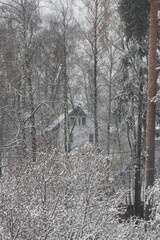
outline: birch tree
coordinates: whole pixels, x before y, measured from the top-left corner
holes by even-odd
[[[61,51],[61,67],[62,65],[61,77],[63,85],[63,102],[64,124],[64,149],[66,153],[70,152],[70,139],[71,133],[70,135],[69,120],[68,114],[69,106],[69,98],[71,101],[70,94],[70,80],[71,72],[74,67],[74,63],[75,61],[72,56],[74,55],[75,43],[77,29],[77,25],[76,25],[73,17],[72,8],[72,2],[66,1],[64,1],[64,3],[60,2],[60,5],[58,2],[57,5],[52,2],[53,6],[53,9],[56,10],[56,15],[58,19],[58,23],[59,27],[57,34],[60,36],[61,40],[61,47],[60,45]]]
[[[32,68],[33,59],[37,46],[35,39],[36,34],[38,29],[39,19],[38,13],[39,1],[34,0],[28,1],[22,1],[17,0],[13,1],[8,1],[1,4],[1,11],[3,11],[2,17],[7,16],[15,30],[16,54],[17,65],[19,70],[18,78],[20,78],[17,98],[18,110],[17,114],[19,121],[19,128],[20,132],[19,137],[21,142],[21,146],[23,154],[25,154],[27,147],[26,131],[26,127],[29,121],[31,141],[31,147],[33,155],[33,161],[37,160],[36,159],[36,131],[34,109],[34,99],[33,95],[34,93],[33,89]],[[26,109],[30,116],[27,123],[26,120]],[[29,104],[27,107],[27,100]]]
[[[86,9],[86,13],[84,9],[84,21],[86,25],[86,30],[84,27],[80,26],[83,37],[87,43],[88,47],[90,48],[86,49],[86,54],[88,55],[90,64],[90,77],[91,77],[93,93],[91,93],[93,97],[92,102],[93,100],[93,112],[95,139],[95,144],[97,145],[99,141],[99,136],[98,115],[98,100],[99,98],[98,93],[100,82],[99,84],[100,69],[102,57],[105,50],[105,46],[102,44],[104,37],[105,33],[105,29],[109,25],[111,14],[112,16],[111,11],[110,9],[113,3],[113,1],[103,0],[95,0],[91,2],[87,0],[82,0],[83,3]]]

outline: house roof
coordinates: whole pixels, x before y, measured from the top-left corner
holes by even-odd
[[[70,118],[71,117],[73,116],[74,117],[77,116],[75,117],[80,116],[86,116],[87,114],[78,106],[72,110],[69,114]]]
[[[60,126],[59,124],[63,121],[64,117],[64,114],[63,114],[58,117],[57,118],[55,121],[46,128],[46,131],[57,130],[58,130],[59,126]],[[86,116],[88,115],[81,109],[82,108],[78,106],[72,110],[70,110],[68,116],[70,117],[74,116],[73,117],[83,116],[81,117]]]

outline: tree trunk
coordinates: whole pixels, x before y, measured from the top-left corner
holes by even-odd
[[[18,117],[20,124],[20,133],[21,149],[21,153],[24,157],[26,155],[26,151],[27,147],[26,143],[26,139],[25,122],[25,107],[26,107],[25,103],[26,89],[25,91],[26,85],[26,79],[25,75],[24,64],[22,64],[22,68],[21,85],[20,90],[21,94],[22,95],[18,96],[18,106],[19,104],[18,113]]]
[[[142,122],[143,98],[142,93],[143,89],[143,85],[142,78],[140,78],[139,95],[139,99],[138,114],[138,123],[137,140],[137,147],[136,151],[137,155],[136,157],[137,161],[135,169],[135,215],[139,217],[142,217],[141,210],[141,161],[142,143]]]
[[[69,141],[69,135],[68,133],[69,129],[68,128],[69,124],[68,119],[68,84],[66,70],[66,66],[64,66],[64,76],[63,74],[64,80],[64,144],[65,152],[68,153],[69,151],[68,147]]]
[[[112,94],[112,71],[113,67],[112,52],[110,57],[111,61],[111,64],[109,72],[110,72],[109,75],[109,90],[108,105],[108,119],[107,134],[107,153],[109,157],[110,152],[110,148],[111,132],[111,110]]]
[[[31,68],[29,63],[26,63],[27,67],[27,76],[28,80],[29,92],[30,108],[31,114],[30,118],[31,128],[31,133],[32,149],[32,159],[34,163],[36,160],[36,149],[37,151],[36,146],[36,127],[35,118],[34,109],[35,111],[34,104],[33,92],[32,81],[31,72]]]
[[[98,25],[97,21],[98,7],[98,1],[96,1],[95,4],[95,14],[94,31],[94,74],[93,78],[94,86],[94,117],[95,133],[95,145],[99,144],[98,143],[98,126],[97,109],[97,105],[98,101],[97,101],[98,96],[97,92],[98,94],[97,83],[97,57],[98,53],[97,46],[97,23]]]
[[[64,90],[63,94],[64,104],[64,145],[65,153],[68,153],[69,151],[69,127],[68,110],[68,84],[67,67],[67,54],[66,37],[66,21],[65,14],[63,14],[63,32],[64,30],[63,37],[63,62],[62,64],[63,68],[63,72]]]
[[[157,60],[156,52],[157,50],[158,20],[158,0],[151,0],[150,19],[149,40],[149,45],[148,66],[148,93],[147,114],[147,122],[146,143],[146,154],[147,152],[145,171],[146,189],[154,184],[155,166],[155,158],[154,160],[155,154],[155,125],[156,109],[156,105],[155,103],[150,101],[156,95],[157,79],[157,72],[156,68]],[[145,213],[145,219],[148,220],[149,218],[150,210],[149,212],[150,207],[150,203],[146,206]]]

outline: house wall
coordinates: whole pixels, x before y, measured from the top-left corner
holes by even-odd
[[[84,144],[88,142],[89,142],[89,136],[90,134],[94,134],[94,124],[92,120],[88,117],[86,117],[86,123],[85,125],[75,126],[73,130],[73,144],[71,145],[71,149],[73,150],[77,147],[79,147]]]
[[[84,125],[82,125],[82,121],[81,117],[78,117],[76,120],[77,123],[73,125],[70,126],[70,131],[72,132],[73,136],[73,142],[71,145],[71,150],[75,150],[76,148],[81,146],[86,143],[89,142],[89,135],[92,134],[94,135],[94,124],[92,120],[87,116],[86,117],[86,124]],[[64,121],[61,121],[59,130],[56,135],[55,133],[56,132],[52,131],[53,143],[56,142],[57,144],[63,151],[64,147]],[[54,139],[57,134],[57,137],[58,137],[56,140]],[[79,123],[79,118],[80,118],[80,126]],[[94,137],[93,138],[94,140]]]

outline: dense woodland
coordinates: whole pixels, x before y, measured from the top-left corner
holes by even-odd
[[[158,16],[158,0],[56,0],[1,0],[0,5],[0,189],[0,240],[7,240],[105,240],[132,239],[157,240],[160,236],[160,173],[159,158],[160,148],[159,129],[160,124],[159,95],[160,82],[159,77],[159,47]],[[79,105],[85,110],[94,123],[94,144],[86,144],[76,151],[70,153],[69,148],[70,141],[68,112]],[[46,132],[47,127],[62,114],[64,114],[64,149],[60,150],[54,147]]]

